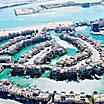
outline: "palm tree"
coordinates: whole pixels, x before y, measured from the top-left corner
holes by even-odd
[[[70,91],[70,94],[74,94],[74,91]]]
[[[93,94],[98,94],[98,92],[96,91],[94,91]]]

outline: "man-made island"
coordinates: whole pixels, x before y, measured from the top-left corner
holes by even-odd
[[[43,76],[48,72],[47,77],[48,78],[52,80],[60,81],[64,81],[68,82],[73,81],[80,83],[80,79],[81,80],[89,79],[92,80],[96,79],[99,80],[104,72],[104,45],[93,39],[87,35],[83,34],[76,34],[76,27],[83,26],[89,26],[91,27],[91,31],[95,32],[99,32],[104,26],[104,19],[101,19],[97,20],[91,21],[88,23],[81,22],[77,23],[67,22],[53,23],[42,25],[30,27],[28,29],[24,27],[23,29],[6,30],[0,32],[0,44],[1,42],[0,51],[0,65],[1,72],[7,68],[9,68],[7,75],[9,79],[17,76],[21,76],[27,78],[27,80],[30,78],[39,78]],[[55,90],[53,93],[42,91],[35,86],[36,85],[32,85],[25,87],[21,86],[18,82],[14,84],[14,80],[1,80],[0,83],[0,92],[2,96],[0,97],[5,98],[14,99],[20,102],[26,101],[27,102],[34,102],[38,104],[41,102],[43,104],[68,104],[72,103],[77,104],[82,104],[86,103],[89,104],[93,103],[97,103],[101,104],[104,100],[104,95],[100,93],[94,92],[94,94],[85,94],[83,91],[79,94],[75,94],[74,92],[70,92],[70,93],[65,92],[57,93]],[[69,53],[61,41],[65,42],[70,45],[70,44],[78,50],[76,54],[72,56],[62,57],[68,53]],[[13,58],[16,54],[26,47],[30,47],[32,48],[28,50],[23,53],[17,58]],[[56,63],[51,63],[55,58],[59,58]],[[57,36],[53,35],[57,33]]]
[[[0,1],[0,9],[3,9],[13,7],[22,5],[26,5],[32,3],[32,1],[30,0],[26,0],[20,1],[16,0],[15,2],[11,1],[7,2],[9,1]]]
[[[86,8],[87,7],[100,5],[104,5],[103,2],[104,1],[99,2],[95,2],[91,3],[87,2],[89,3],[79,3],[72,1],[68,1],[70,2],[60,3],[52,4],[48,4],[40,5],[36,7],[22,8],[18,8],[14,9],[15,13],[16,16],[21,15],[25,15],[32,14],[36,13],[43,12],[49,9],[59,8],[66,7],[74,7],[72,6],[77,7],[79,6],[80,7]]]

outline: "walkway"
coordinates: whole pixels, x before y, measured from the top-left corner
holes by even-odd
[[[92,56],[91,57],[93,61],[94,62],[98,62],[100,59],[100,55],[98,51],[89,43],[85,41],[80,38],[76,38],[85,44],[87,45],[85,46],[89,46],[88,47],[92,52]],[[79,68],[82,64],[84,65],[86,60],[87,59],[83,60],[78,63],[74,66],[71,67],[76,67],[78,70]]]
[[[33,65],[34,64],[34,60],[38,60],[40,58],[45,57],[45,55],[51,51],[52,51],[51,47],[46,47],[46,48],[36,55],[35,55],[30,59],[29,60],[29,61],[25,63],[25,65],[29,65],[32,64]]]
[[[94,62],[98,62],[100,59],[100,55],[98,51],[89,43],[79,38],[76,39],[78,39],[85,44],[87,44],[85,45],[89,47],[88,48],[92,51],[92,55],[91,58],[92,58]]]

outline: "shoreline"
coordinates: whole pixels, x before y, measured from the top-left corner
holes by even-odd
[[[0,36],[6,36],[9,34],[7,33],[19,32],[27,30],[34,30],[38,29],[39,31],[39,32],[44,28],[53,29],[58,26],[61,25],[65,26],[72,25],[75,23],[72,21],[63,21],[61,22],[53,22],[41,24],[36,24],[29,26],[24,26],[26,27],[22,26],[19,27],[15,28],[17,27],[12,28],[2,29],[0,31]],[[91,32],[91,34],[96,35],[100,35],[104,36],[104,31],[99,31],[101,32]]]
[[[29,81],[35,84],[37,84],[38,88],[42,90],[44,89],[44,91],[54,91],[54,90],[58,91],[59,94],[61,92],[59,91],[64,91],[68,92],[72,90],[75,92],[84,91],[89,93],[87,94],[93,94],[91,93],[91,89],[94,90],[99,91],[99,93],[103,93],[104,95],[103,84],[103,78],[100,80],[83,80],[85,81],[81,80],[80,83],[81,84],[73,82],[59,81],[56,82],[55,80],[51,80],[47,78],[39,78],[39,79],[35,81],[35,79],[29,79]],[[52,28],[55,26],[59,26],[59,24],[63,24],[68,25],[72,22],[70,21],[65,21],[61,22],[57,22],[43,23],[38,23],[37,25],[37,23],[30,26],[24,25],[26,26],[13,27],[13,26],[9,28],[0,29],[0,36],[4,36],[9,34],[7,33],[14,32],[20,32],[26,30],[30,30],[28,29],[32,30],[39,29],[39,33],[41,30],[41,29],[45,27]],[[21,104],[14,100],[4,99],[0,98],[0,104]],[[64,12],[60,10],[64,8],[55,8],[59,10],[56,12]],[[75,6],[74,9],[77,9],[78,11],[82,8],[79,8]],[[68,7],[69,9],[70,12],[72,8],[73,10],[73,7]],[[102,34],[92,34],[95,35],[103,35],[104,37],[104,33]],[[74,1],[78,2],[75,0],[64,0],[67,1]],[[81,1],[85,2],[83,0]],[[94,53],[96,53],[95,50]],[[51,11],[50,9],[49,12]],[[25,82],[27,79],[24,81]],[[8,9],[7,7],[6,9]],[[93,0],[92,1],[93,3]]]
[[[40,89],[41,88],[41,89],[45,87],[46,89],[48,89],[48,86],[42,85],[41,83],[43,83],[43,82],[46,83],[46,85],[47,85],[47,83],[51,83],[51,81],[49,79],[46,79],[45,80],[41,78],[39,80],[37,80],[37,84],[40,84],[38,85]],[[54,88],[58,88],[58,86],[61,86],[62,85],[64,87],[64,90],[66,89],[66,93],[69,90],[69,87],[67,87],[67,83],[65,81],[62,83],[62,82],[57,82],[57,87]],[[65,22],[57,22],[57,23],[54,23],[54,24],[52,23],[51,24],[47,24],[47,26],[48,28],[53,28],[55,25],[59,25],[61,23],[62,24],[68,25],[70,23],[66,22],[66,24],[65,24]],[[77,86],[77,87],[76,86],[75,87],[73,87],[73,81],[72,84],[71,83],[69,83],[70,84],[70,88],[71,86],[75,89],[79,90],[77,89],[78,87],[79,89],[83,90],[83,88],[80,87],[80,86]],[[36,27],[34,26],[34,27],[32,27],[34,29],[35,28],[37,29],[37,27],[41,30],[43,28],[42,26],[44,26],[45,25],[46,26],[45,24],[40,26],[40,25],[39,26],[38,25]],[[18,29],[14,29],[14,30],[8,30],[7,32],[9,31],[18,31]],[[81,84],[84,86],[85,85],[84,82],[81,81]],[[55,84],[56,83],[55,81],[52,81],[54,83],[54,87],[56,84]],[[77,85],[77,83],[74,83],[74,85]],[[53,90],[50,89],[51,87],[49,87],[49,88],[51,91]],[[22,28],[22,29],[27,29],[27,28]],[[99,87],[100,85],[97,86],[96,87]],[[60,87],[60,91],[62,87]],[[30,26],[28,29],[31,28]],[[96,82],[95,80],[93,83]],[[50,86],[51,84],[48,84]],[[89,44],[86,43],[87,45]],[[19,31],[21,31],[20,29]],[[41,88],[41,86],[43,87]],[[88,83],[88,80],[87,83]],[[41,80],[39,81],[39,80]],[[89,81],[89,82],[91,82]],[[63,85],[63,84],[65,84]],[[86,85],[88,85],[86,84]],[[41,27],[42,27],[42,28]],[[41,29],[40,28],[41,28]],[[96,52],[95,52],[96,53]],[[46,82],[45,82],[46,81]],[[86,82],[86,81],[85,82]],[[35,82],[34,82],[35,83]],[[57,90],[57,89],[56,89]],[[58,90],[59,90],[59,89]],[[75,91],[75,90],[74,90]]]
[[[60,25],[60,24],[65,26],[72,25],[73,25],[73,22],[71,21],[61,21],[63,22],[58,22],[52,23],[52,22],[38,25],[29,26],[23,27],[24,26],[15,28],[10,28],[2,30],[0,30],[0,36],[4,36],[9,34],[7,33],[19,32],[23,31],[31,29],[29,30],[36,30],[37,29],[41,31],[45,26],[45,28],[54,29],[54,27],[56,27]]]

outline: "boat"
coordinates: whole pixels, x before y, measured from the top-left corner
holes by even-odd
[[[95,79],[100,80],[98,79],[102,79],[101,78],[99,75],[95,74],[94,75]]]
[[[91,34],[96,35],[101,35],[101,32],[97,32],[91,31]]]
[[[29,79],[31,77],[29,76],[25,76],[26,79]]]

